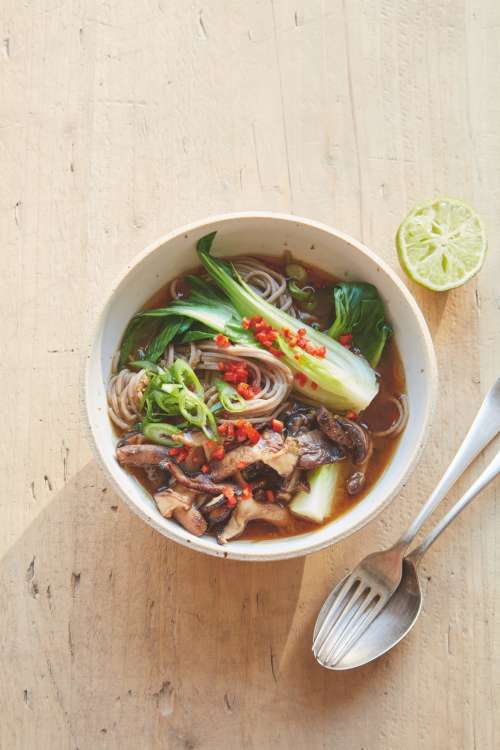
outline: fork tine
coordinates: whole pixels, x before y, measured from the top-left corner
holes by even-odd
[[[372,607],[367,610],[353,631],[349,639],[345,642],[343,646],[341,645],[334,656],[334,664],[338,664],[341,660],[350,650],[380,613],[387,602],[387,599],[379,598]]]
[[[355,620],[350,622],[350,626],[334,644],[324,664],[333,667],[341,660],[363,633],[379,613],[386,603],[386,599],[378,593],[364,602],[364,606],[358,610]]]
[[[366,600],[370,595],[370,587],[362,584],[356,591],[356,596],[351,598],[349,604],[337,618],[332,625],[320,648],[317,653],[317,658],[322,661],[329,658],[330,651],[334,648],[337,640],[343,636],[346,631],[348,631],[352,622],[356,617],[358,612],[363,606]]]
[[[316,636],[313,643],[313,652],[316,654],[321,647],[330,630],[331,623],[335,621],[336,617],[341,614],[354,594],[361,582],[359,578],[351,575],[346,580],[336,596],[330,609],[326,615]]]

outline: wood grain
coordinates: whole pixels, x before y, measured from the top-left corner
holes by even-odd
[[[1,11],[0,215],[2,235],[1,313],[4,414],[1,439],[0,614],[0,745],[1,749],[241,749],[494,750],[499,746],[500,583],[498,489],[491,488],[456,523],[425,560],[427,591],[423,616],[413,634],[393,652],[369,667],[347,674],[328,673],[315,664],[310,653],[312,622],[328,589],[361,555],[394,539],[444,470],[499,366],[500,263],[496,241],[500,233],[500,7],[495,0],[330,0],[212,1],[205,4],[170,0],[3,0]],[[379,519],[347,541],[307,559],[253,565],[210,559],[174,546],[141,523],[114,496],[85,442],[79,409],[79,362],[94,311],[111,279],[146,244],[173,227],[213,212],[255,208],[290,211],[328,222],[364,240],[397,269],[393,237],[399,222],[412,204],[440,192],[468,199],[486,219],[491,251],[481,275],[465,287],[440,297],[408,283],[430,323],[439,359],[440,398],[424,459],[400,496]],[[483,466],[491,449],[459,484],[453,498]]]

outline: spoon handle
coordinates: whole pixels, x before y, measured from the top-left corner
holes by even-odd
[[[426,520],[434,511],[450,489],[474,459],[500,431],[500,378],[498,378],[487,394],[468,432],[454,458],[443,476],[431,495],[409,527],[400,538],[394,547],[406,550]]]
[[[471,501],[500,473],[500,451],[490,463],[478,478],[467,491],[450,509],[427,535],[420,544],[407,557],[417,565],[421,558],[437,538]]]

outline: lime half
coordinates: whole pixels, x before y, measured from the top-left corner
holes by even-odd
[[[487,242],[482,222],[474,210],[459,200],[444,197],[416,207],[408,215],[398,229],[396,240],[400,263],[407,274],[416,282],[433,291],[444,291],[462,285],[480,270],[486,254]]]

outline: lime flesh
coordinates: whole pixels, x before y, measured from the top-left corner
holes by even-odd
[[[433,201],[416,207],[408,215],[398,229],[396,240],[400,263],[407,274],[416,282],[429,289],[436,291],[445,291],[464,284],[479,271],[484,261],[487,245],[484,229],[481,220],[474,210],[459,200],[448,198],[438,198]]]

